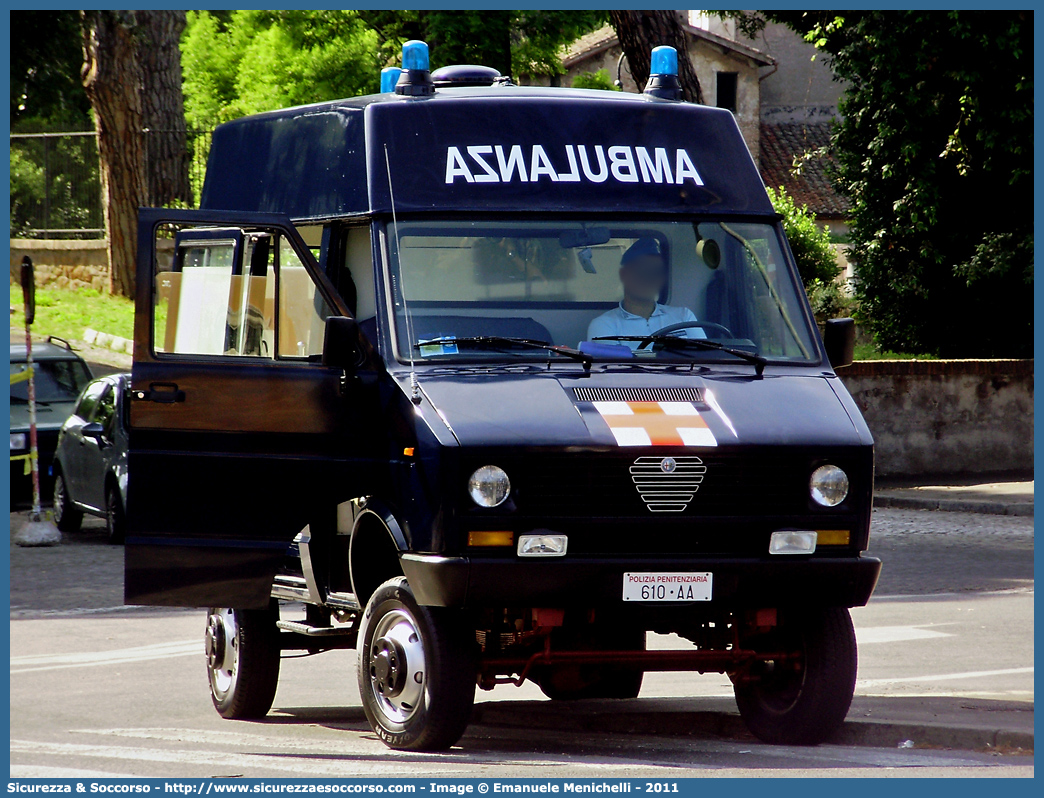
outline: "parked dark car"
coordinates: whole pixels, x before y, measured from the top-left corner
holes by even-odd
[[[37,434],[41,496],[48,496],[51,490],[49,472],[62,426],[73,410],[81,392],[93,377],[87,363],[73,351],[66,341],[53,336],[44,341],[33,341],[33,351],[37,413]],[[11,460],[11,487],[12,503],[24,501],[31,496],[31,478],[26,469],[26,456],[30,448],[29,430],[28,381],[22,381],[10,385],[10,456],[22,458]],[[12,376],[24,372],[27,367],[26,345],[12,340],[10,350],[10,372]]]
[[[124,538],[127,477],[127,404],[125,400],[130,374],[114,374],[94,380],[83,390],[72,414],[66,421],[60,433],[53,465],[53,504],[54,522],[63,533],[75,531],[80,527],[84,513],[106,518],[110,543],[122,543]]]

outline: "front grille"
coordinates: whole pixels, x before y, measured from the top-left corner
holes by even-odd
[[[578,387],[573,389],[575,401],[592,402],[596,401],[675,402],[697,402],[702,401],[698,388],[688,387],[625,388],[604,388]]]
[[[632,480],[642,500],[651,512],[679,512],[684,511],[699,489],[707,470],[701,459],[694,456],[684,456],[663,458],[656,456],[638,457],[629,468]]]
[[[638,457],[612,453],[547,457],[516,464],[503,463],[513,482],[513,494],[519,512],[529,516],[582,518],[601,517],[651,517],[652,513],[668,511],[674,517],[795,515],[808,512],[807,467],[804,460],[784,455],[713,452],[697,457],[680,453]],[[665,457],[674,457],[680,477],[668,479],[659,465]]]

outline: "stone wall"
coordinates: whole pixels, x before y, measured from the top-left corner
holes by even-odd
[[[837,372],[859,406],[876,441],[876,473],[881,476],[981,474],[1015,471],[1030,472],[1033,467],[1033,360],[952,360],[948,361],[861,361]]]
[[[105,291],[108,287],[108,256],[106,240],[57,240],[11,239],[10,282],[17,285],[20,280],[20,269],[23,256],[28,255],[33,261],[37,287],[80,288],[87,287]]]

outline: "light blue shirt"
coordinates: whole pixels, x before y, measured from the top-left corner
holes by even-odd
[[[672,324],[698,320],[688,307],[673,307],[657,303],[654,311],[648,319],[642,316],[626,311],[621,304],[596,318],[589,325],[587,340],[593,340],[602,336],[639,336],[650,335]],[[699,327],[677,331],[678,337],[705,338],[707,334]],[[623,341],[618,343],[625,344],[634,349],[639,345],[638,341]]]

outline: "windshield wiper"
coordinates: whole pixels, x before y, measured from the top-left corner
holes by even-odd
[[[445,337],[428,340],[415,344],[414,349],[420,349],[425,346],[442,345],[460,345],[473,346],[477,348],[500,348],[510,346],[518,346],[531,349],[538,349],[561,355],[582,363],[589,370],[594,360],[591,356],[572,348],[529,339],[501,336],[474,336],[470,337]]]
[[[641,336],[600,336],[592,340],[635,341],[641,342],[650,340],[660,343],[666,347],[688,348],[693,347],[708,350],[722,351],[740,358],[754,364],[757,376],[762,376],[767,359],[755,353],[749,352],[711,340],[695,338],[685,338],[669,334],[664,335],[656,334]]]

